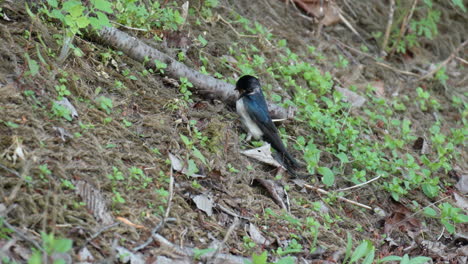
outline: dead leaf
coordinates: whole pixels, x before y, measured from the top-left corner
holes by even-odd
[[[453,193],[455,204],[456,206],[462,209],[466,212],[468,211],[468,199],[463,196],[460,195],[455,192]]]
[[[394,202],[391,205],[391,209],[392,211],[389,216],[385,219],[384,230],[385,234],[388,234],[397,227],[400,231],[409,233],[420,229],[421,225],[420,221],[412,216],[413,215],[412,211],[408,209],[400,203]]]
[[[179,159],[178,157],[171,153],[169,153],[169,158],[171,162],[172,168],[173,170],[187,175],[187,171],[188,172],[186,164]],[[198,178],[204,178],[207,176],[198,174],[194,174],[189,177]]]
[[[174,259],[163,256],[158,256],[155,261],[150,264],[192,264],[193,262],[187,258],[185,259]]]
[[[209,216],[211,216],[213,213],[212,208],[213,210],[213,200],[209,197],[205,195],[201,194],[194,197],[192,199],[196,205],[198,209],[202,210],[203,211]]]
[[[127,225],[130,226],[134,227],[138,229],[147,229],[144,226],[135,224],[133,223],[129,220],[123,217],[116,217],[116,220],[118,220]]]
[[[250,223],[249,226],[249,233],[251,238],[256,244],[265,246],[269,246],[271,243],[271,242],[267,240],[253,223]]]
[[[350,90],[336,86],[335,89],[340,92],[344,95],[344,101],[350,103],[352,107],[361,107],[366,101],[366,99],[362,96]]]
[[[78,180],[80,181],[74,181],[76,188],[76,193],[81,196],[87,207],[93,214],[96,219],[102,222],[103,225],[109,225],[113,223],[113,218],[107,209],[106,202],[104,198],[100,192],[91,185],[84,181]]]
[[[286,201],[287,197],[287,196],[282,186],[281,186],[275,182],[270,180],[266,180],[258,178],[254,179],[254,182],[258,182],[261,185],[268,191],[272,198],[280,207],[284,209],[289,210],[289,207],[287,206],[288,202]]]
[[[339,8],[334,1],[308,0],[307,1],[301,0],[293,0],[296,5],[307,13],[318,19],[324,26],[328,26],[336,24],[341,21],[339,13],[340,12]]]
[[[418,150],[419,150],[422,155],[428,154],[430,152],[429,147],[426,140],[422,137],[419,137],[415,142],[413,145],[413,149]]]
[[[118,254],[118,258],[122,263],[139,264],[145,264],[142,254],[138,253],[136,253],[136,254],[125,248],[120,246],[116,246],[115,249],[116,250]]]
[[[467,194],[468,192],[468,174],[464,174],[460,176],[459,180],[455,186],[462,194]]]
[[[61,127],[57,127],[53,126],[52,128],[58,133],[62,141],[66,143],[67,139],[70,139],[74,137],[67,131],[63,128]]]
[[[261,147],[239,152],[242,154],[259,161],[273,166],[276,167],[281,167],[281,166],[272,156],[270,144],[266,144],[262,146]]]
[[[94,262],[95,260],[95,259],[87,247],[85,246],[79,251],[77,255],[79,263],[80,264],[90,264]]]

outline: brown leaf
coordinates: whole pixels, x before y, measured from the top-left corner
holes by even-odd
[[[333,25],[338,23],[342,20],[339,15],[339,9],[337,5],[336,5],[334,1],[308,0],[294,0],[294,2],[298,7],[302,9],[307,13],[318,19],[324,26],[328,26]]]

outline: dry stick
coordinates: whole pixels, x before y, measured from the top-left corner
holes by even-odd
[[[345,44],[337,39],[333,38],[339,44],[348,49],[356,53],[360,54],[364,56],[372,59],[375,60],[375,64],[387,68],[396,72],[411,76],[420,77],[420,75],[410,72],[397,69],[389,65],[378,61],[378,59],[366,53],[360,51],[352,47]]]
[[[9,168],[1,164],[0,163],[0,168],[4,169],[4,170],[13,174],[18,177],[22,178],[20,174],[16,171]]]
[[[119,225],[120,223],[117,222],[110,225],[104,226],[104,227],[100,229],[84,242],[84,244],[79,248],[81,249],[83,248],[89,243],[96,238],[102,233],[110,229]]]
[[[391,0],[390,3],[390,11],[388,19],[386,31],[384,37],[384,38],[381,49],[381,54],[380,54],[382,57],[385,56],[385,51],[387,46],[390,33],[392,25],[393,25],[393,19],[395,7],[395,0]]]
[[[363,183],[358,184],[347,188],[344,188],[337,190],[338,192],[342,191],[346,191],[357,188],[370,183],[380,178],[382,176],[380,175],[370,180]]]
[[[234,221],[227,231],[225,236],[223,240],[218,246],[216,250],[206,263],[214,263],[214,261],[217,257],[219,253],[222,249],[230,236],[231,236],[232,232],[236,229],[239,223],[239,219],[235,217]]]
[[[411,19],[414,13],[415,8],[417,4],[418,0],[414,0],[409,14],[405,18],[402,23],[398,37],[390,52],[389,53],[390,55],[393,54],[396,49],[397,46],[403,36],[408,23]]]
[[[369,206],[343,197],[339,196],[337,196],[337,199],[342,201],[347,202],[352,204],[369,210],[373,210],[373,208]],[[308,189],[315,190],[315,191],[329,196],[330,192],[324,190],[307,184],[304,184],[304,187]]]
[[[234,106],[238,96],[234,89],[234,85],[225,82],[208,75],[203,74],[170,57],[166,54],[148,45],[136,38],[126,33],[111,27],[104,27],[95,38],[104,44],[121,51],[133,59],[142,62],[148,61],[149,66],[155,68],[155,60],[164,62],[167,66],[165,69],[166,74],[170,77],[177,79],[181,77],[185,77],[197,88],[195,91],[209,98],[216,98],[228,104]],[[277,105],[268,102],[268,106],[270,114],[273,118],[287,118],[288,114],[285,109]]]
[[[16,233],[19,237],[28,242],[31,243],[31,244],[42,252],[45,253],[45,251],[43,247],[39,245],[36,241],[29,238],[23,233],[10,224],[4,217],[3,220],[3,225],[4,225],[9,229]]]
[[[174,189],[173,187],[174,185],[173,168],[171,164],[170,173],[169,192],[169,196],[166,207],[165,213],[162,220],[160,222],[151,232],[151,236],[147,239],[147,241],[139,246],[133,248],[133,251],[138,251],[144,248],[150,244],[153,240],[154,239],[154,235],[157,234],[160,229],[164,226],[166,222],[167,222],[174,219],[169,219],[169,214],[172,204]]]
[[[445,60],[434,69],[418,79],[418,81],[420,81],[429,78],[434,74],[437,72],[455,57],[459,51],[465,47],[468,43],[468,40],[466,40],[456,48],[446,60]]]

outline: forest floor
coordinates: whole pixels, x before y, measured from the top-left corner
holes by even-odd
[[[257,75],[262,82],[267,98],[295,111],[294,117],[277,124],[290,151],[304,166],[310,177],[297,179],[280,170],[243,155],[241,151],[259,146],[260,142],[248,142],[234,108],[218,100],[197,94],[197,87],[186,90],[188,83],[165,76],[164,69],[148,71],[143,64],[83,36],[75,38],[74,45],[83,51],[83,57],[72,53],[62,64],[56,61],[62,29],[56,22],[29,16],[22,1],[0,1],[0,202],[0,262],[24,262],[33,257],[35,247],[45,258],[62,259],[66,262],[181,263],[210,262],[240,263],[266,251],[270,262],[287,263],[341,263],[351,255],[358,264],[370,255],[377,260],[387,256],[427,256],[435,263],[466,263],[468,248],[466,216],[467,206],[468,157],[467,146],[468,90],[467,45],[455,52],[468,35],[468,14],[443,1],[434,1],[434,8],[441,11],[437,35],[431,40],[421,37],[417,46],[382,58],[375,32],[385,32],[390,10],[383,1],[336,1],[352,26],[342,22],[321,28],[291,3],[280,1],[225,1],[211,7],[204,1],[191,1],[186,23],[177,30],[160,29],[149,31],[120,28],[191,67],[231,83],[244,74]],[[66,96],[77,114],[67,118],[56,102]],[[447,59],[444,71],[437,71],[434,78],[421,78]],[[53,244],[65,243],[62,238],[72,239],[73,247],[66,252]],[[168,2],[165,7],[180,10],[184,1]],[[343,201],[340,197],[357,202],[362,206]],[[254,263],[267,263],[255,258]]]

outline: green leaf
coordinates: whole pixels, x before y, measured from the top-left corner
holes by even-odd
[[[85,7],[80,4],[78,5],[76,5],[69,9],[67,9],[67,10],[74,19],[75,17],[75,19],[79,17],[84,16]]]
[[[205,158],[203,154],[195,147],[193,147],[193,155],[200,160],[206,165],[207,163]]]
[[[56,8],[58,7],[58,3],[57,0],[47,0],[47,2],[51,7]]]
[[[267,264],[267,258],[268,256],[267,251],[263,251],[260,255],[253,253],[252,258],[252,264]]]
[[[277,264],[294,264],[296,263],[294,258],[291,256],[287,256],[285,257],[284,257],[280,259],[275,263]]]
[[[422,264],[430,261],[431,259],[432,258],[421,256],[417,256],[419,257],[416,257],[410,260],[410,263],[413,264]]]
[[[180,137],[184,144],[188,147],[190,147],[192,144],[191,140],[189,138],[182,134],[180,134]]]
[[[461,9],[464,11],[462,12],[466,12],[467,10],[463,3],[463,0],[452,0],[452,3],[457,6]]]
[[[431,217],[435,217],[437,216],[437,212],[433,209],[429,207],[426,207],[423,212],[424,212],[425,215]]]
[[[196,248],[193,250],[194,254],[194,258],[198,260],[200,257],[208,253],[215,251],[216,250],[212,248],[202,249],[198,249]]]
[[[188,166],[186,174],[187,176],[191,176],[198,172],[199,171],[195,163],[192,159],[189,159],[188,162]]]
[[[35,76],[39,71],[39,66],[37,62],[29,57],[29,54],[25,53],[26,60],[28,61],[29,71],[29,73],[33,76]]]
[[[72,248],[72,243],[74,242],[70,239],[57,239],[54,244],[54,250],[55,252],[64,253],[68,251]]]
[[[329,187],[333,185],[335,180],[335,177],[333,172],[327,167],[319,167],[317,170],[317,172],[323,176],[322,178],[322,182],[327,186]]]
[[[349,163],[349,160],[346,154],[342,152],[336,155],[338,159],[339,158],[341,162],[342,163]]]
[[[202,45],[202,46],[206,46],[208,43],[208,42],[201,34],[200,36],[199,34],[198,39]]]
[[[113,13],[113,11],[112,6],[110,2],[105,0],[92,0],[91,2],[94,6],[95,8],[103,11],[107,13]]]
[[[83,28],[87,27],[90,23],[89,18],[85,16],[83,16],[78,18],[77,18],[76,22],[79,28]]]
[[[373,247],[372,243],[370,241],[366,240],[365,240],[357,247],[352,255],[350,262],[351,263],[353,263],[370,253]]]
[[[468,221],[468,215],[463,214],[460,214],[456,215],[453,219],[455,223],[467,223]]]
[[[32,256],[29,258],[28,263],[29,264],[41,264],[42,262],[42,255],[39,251],[35,250],[34,249]]]
[[[442,223],[450,234],[454,234],[455,230],[455,226],[446,220],[442,219],[441,221]]]
[[[399,261],[403,258],[399,256],[388,256],[383,258],[379,261],[381,262],[394,261]]]

